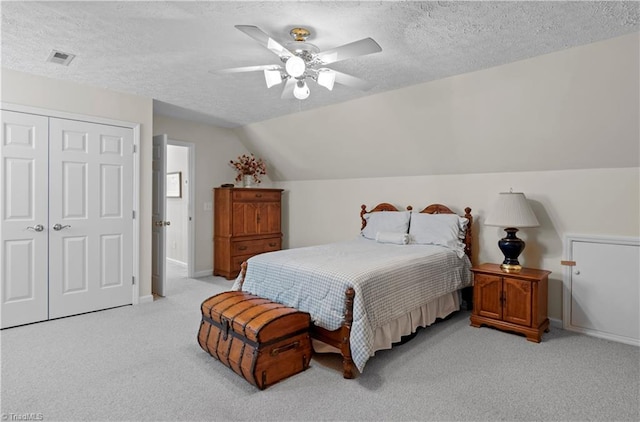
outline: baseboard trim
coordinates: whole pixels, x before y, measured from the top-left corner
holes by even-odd
[[[145,296],[141,296],[139,299],[138,304],[148,303],[152,303],[154,299],[153,300],[153,295],[147,295]]]
[[[193,277],[194,278],[198,278],[203,277],[212,276],[213,272],[213,269],[209,269],[202,271],[194,272]]]
[[[564,329],[563,325],[563,321],[560,319],[553,318],[549,318],[550,323],[550,327],[556,329]]]
[[[187,263],[175,259],[169,258],[167,256],[166,260],[174,264],[182,266],[186,268],[187,267]]]

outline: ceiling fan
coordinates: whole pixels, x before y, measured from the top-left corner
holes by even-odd
[[[233,68],[211,71],[213,73],[220,74],[259,71],[263,71],[267,87],[270,88],[283,82],[286,82],[281,97],[285,99],[296,98],[303,101],[311,94],[306,80],[310,80],[331,91],[336,83],[362,90],[370,89],[373,84],[351,75],[331,69],[325,66],[339,61],[382,51],[378,43],[371,38],[366,38],[321,52],[318,47],[306,41],[310,34],[309,30],[299,27],[291,29],[290,34],[294,39],[283,46],[259,28],[251,25],[235,25],[235,27],[277,55],[282,63]]]

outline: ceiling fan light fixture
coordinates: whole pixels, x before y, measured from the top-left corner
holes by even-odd
[[[267,87],[267,88],[271,88],[273,86],[280,84],[282,81],[282,75],[279,69],[265,69],[264,72],[265,79]]]
[[[283,45],[255,25],[235,25],[236,28],[279,57],[280,63],[250,66],[218,70],[211,73],[218,74],[263,71],[266,84],[268,88],[281,84],[285,81],[281,96],[282,100],[294,98],[303,100],[309,97],[310,91],[305,79],[309,79],[332,92],[335,83],[362,90],[368,90],[374,85],[354,76],[326,67],[335,62],[375,53],[383,50],[376,41],[369,37],[330,49],[322,51],[316,46],[306,41],[312,33],[307,29],[300,27],[293,28],[290,33],[294,40]]]
[[[332,70],[327,68],[318,69],[317,83],[321,86],[325,87],[330,91],[332,90],[335,82],[336,77],[336,73]]]
[[[305,81],[301,80],[300,80],[296,82],[296,85],[293,91],[293,94],[295,98],[299,100],[303,100],[308,98],[310,94],[310,91]]]
[[[297,78],[303,75],[306,69],[306,65],[303,59],[297,56],[293,56],[288,58],[285,64],[285,68],[288,74],[292,77]]]

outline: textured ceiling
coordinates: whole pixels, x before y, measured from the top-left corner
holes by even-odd
[[[15,70],[117,90],[155,99],[155,112],[231,127],[240,126],[292,113],[346,101],[369,95],[519,60],[636,31],[640,28],[639,2],[274,2],[187,2],[6,2],[2,2],[2,65]],[[290,41],[288,33],[293,26],[304,26],[313,32],[308,41],[325,50],[367,37],[375,38],[383,52],[335,63],[332,67],[375,83],[375,87],[366,93],[337,84],[332,93],[313,84],[310,98],[304,101],[280,99],[281,85],[267,90],[261,72],[215,75],[208,71],[222,68],[278,63],[275,55],[235,28],[236,24],[256,25],[283,44]],[[68,68],[46,62],[52,48],[77,55]]]

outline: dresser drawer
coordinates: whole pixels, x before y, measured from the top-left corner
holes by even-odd
[[[255,255],[242,255],[240,256],[236,256],[231,258],[231,267],[230,272],[234,274],[234,278],[240,272],[242,263],[250,258]]]
[[[233,242],[238,244],[249,243],[256,243],[263,246],[263,248],[259,250],[254,250],[255,248],[253,246],[249,247],[245,250],[241,250],[238,252],[242,253],[237,255],[234,253],[231,257],[231,272],[237,275],[241,268],[241,264],[253,256],[257,255],[261,253],[269,252],[273,251],[280,250],[281,240],[279,239],[266,239],[261,241]],[[250,248],[253,252],[247,252]],[[244,244],[239,246],[245,246]]]
[[[238,241],[232,242],[231,251],[231,256],[246,255],[254,255],[259,253],[273,251],[281,249],[281,238],[270,238],[268,239]]]
[[[247,201],[270,202],[279,202],[281,197],[281,192],[277,191],[261,191],[258,189],[253,189],[249,190],[233,190],[233,201]]]

